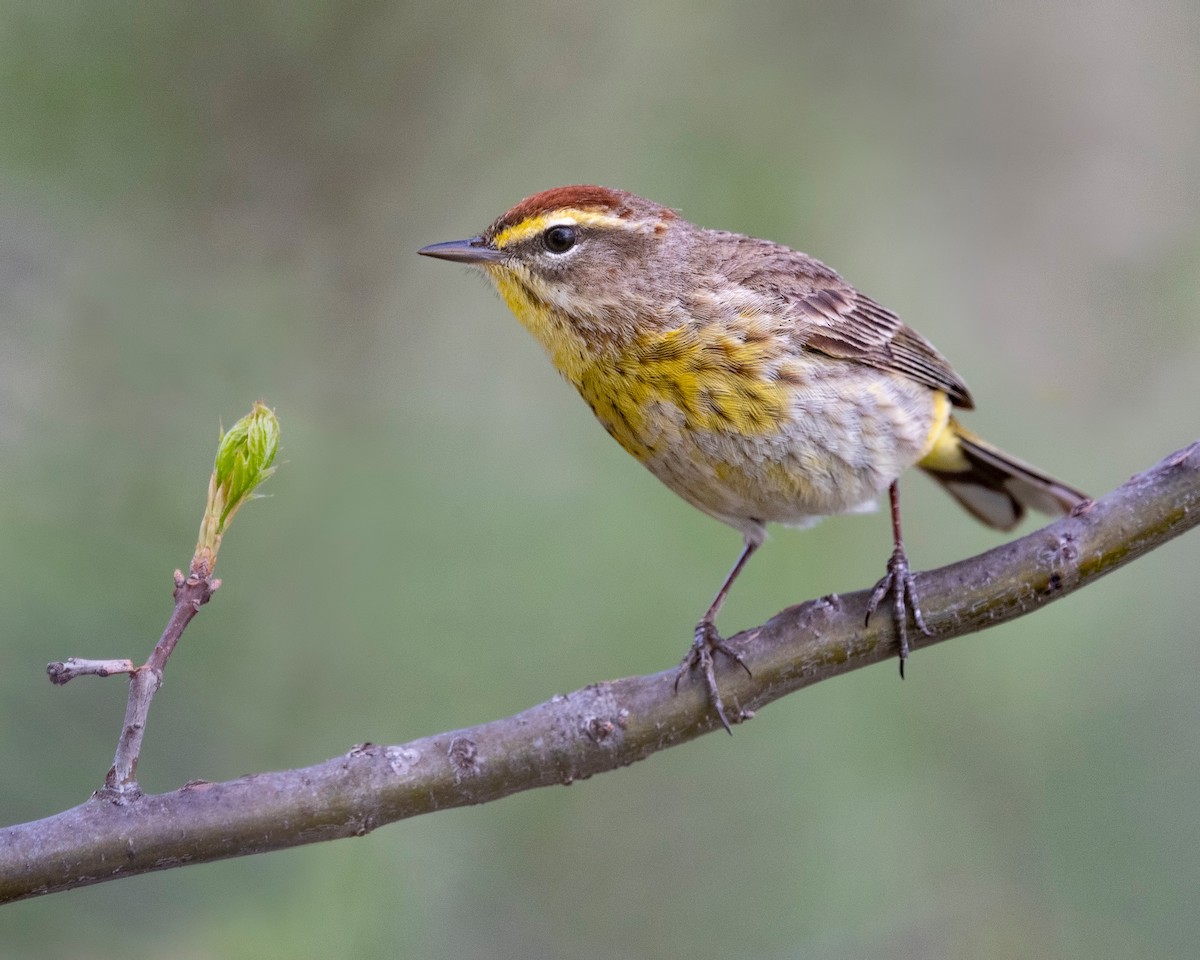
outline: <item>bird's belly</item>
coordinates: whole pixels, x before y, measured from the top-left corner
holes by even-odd
[[[949,405],[944,397],[906,378],[858,368],[845,377],[828,377],[811,389],[791,395],[777,420],[755,431],[690,423],[687,412],[668,400],[654,401],[643,410],[635,453],[661,481],[700,510],[740,528],[750,521],[803,525],[823,515],[870,509],[878,494],[925,453],[948,416]]]

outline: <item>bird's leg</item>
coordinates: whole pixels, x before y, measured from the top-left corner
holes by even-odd
[[[715,619],[726,599],[731,586],[749,558],[760,545],[761,540],[747,537],[741,552],[700,622],[696,625],[693,643],[680,665],[675,681],[676,692],[680,680],[686,672],[699,668],[702,673],[711,701],[726,732],[732,732],[716,682],[714,670],[714,652],[719,652],[737,662],[750,676],[750,671],[741,654],[728,645],[720,635],[715,624]]]
[[[891,591],[893,599],[893,615],[900,642],[900,677],[904,677],[904,663],[910,652],[907,630],[907,610],[911,609],[914,621],[922,633],[927,636],[932,635],[923,618],[920,608],[914,577],[910,570],[902,540],[898,481],[894,481],[889,488],[894,549],[887,566],[888,572],[876,585],[868,604],[865,622],[869,622],[870,618],[886,595]]]

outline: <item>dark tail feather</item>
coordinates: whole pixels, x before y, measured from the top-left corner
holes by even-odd
[[[919,465],[945,488],[964,508],[984,524],[1002,530],[1010,530],[1020,522],[1027,508],[1050,515],[1064,514],[1088,499],[1086,495],[1012,457],[967,431],[951,418],[945,430],[954,438],[949,443],[939,439],[936,458],[932,454]]]

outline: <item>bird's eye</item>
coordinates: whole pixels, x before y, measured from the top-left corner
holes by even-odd
[[[543,233],[543,241],[548,251],[557,254],[561,254],[570,250],[577,243],[577,232],[573,226],[560,224],[549,228]]]

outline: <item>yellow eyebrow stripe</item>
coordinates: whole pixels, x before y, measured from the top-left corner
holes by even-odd
[[[581,226],[595,226],[628,230],[638,230],[646,228],[640,221],[631,221],[607,214],[569,208],[562,209],[528,218],[499,232],[493,240],[493,245],[498,249],[521,242],[539,234],[552,225],[563,224]]]

